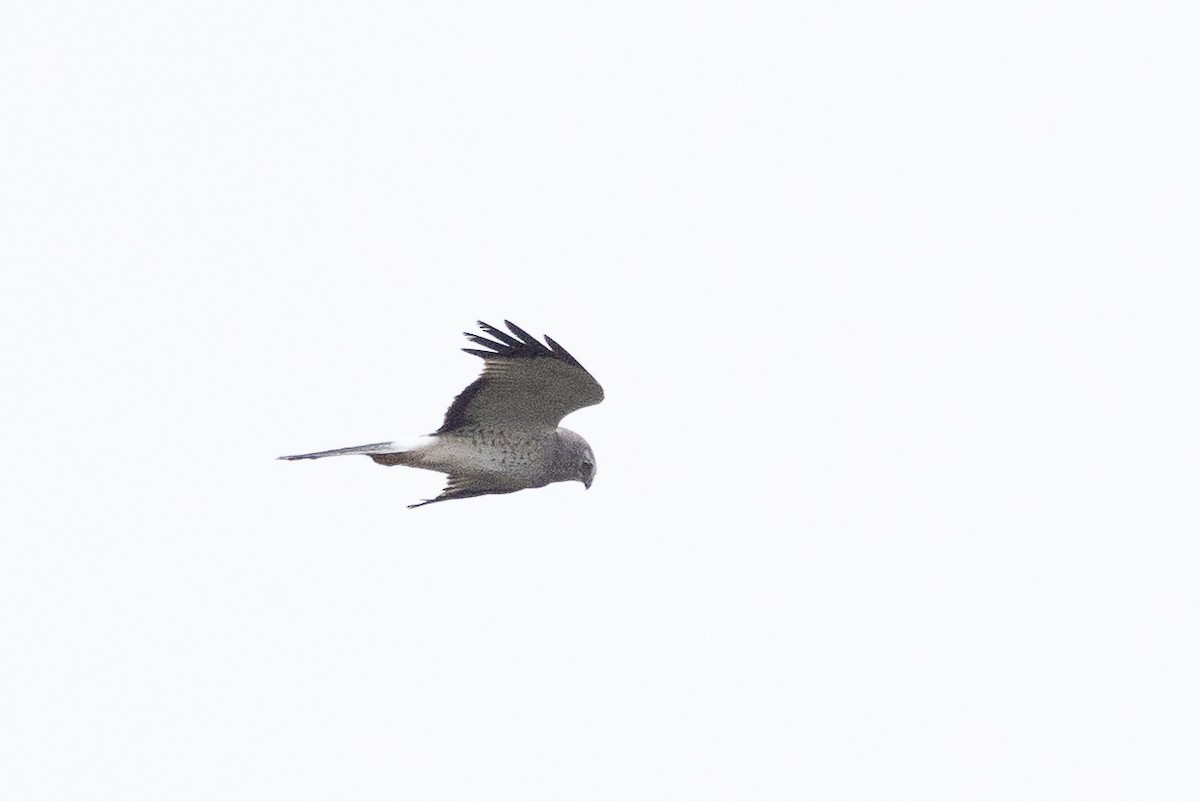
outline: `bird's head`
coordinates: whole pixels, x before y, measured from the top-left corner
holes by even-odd
[[[579,479],[584,485],[586,489],[590,488],[596,472],[596,461],[590,449],[586,447],[579,464]]]
[[[560,476],[552,480],[563,481],[580,481],[586,488],[590,488],[596,472],[596,460],[588,443],[579,435],[566,429],[559,428],[558,433],[560,445],[556,459],[558,466],[555,472]]]

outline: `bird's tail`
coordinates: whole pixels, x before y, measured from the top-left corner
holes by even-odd
[[[304,454],[279,456],[278,459],[287,460],[315,459],[333,456],[353,454],[359,454],[372,455],[372,459],[377,455],[394,455],[398,450],[394,443],[386,442],[324,451]]]

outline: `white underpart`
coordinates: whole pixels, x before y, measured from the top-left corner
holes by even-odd
[[[432,435],[405,451],[419,456],[419,463],[414,466],[460,476],[487,476],[499,479],[502,484],[525,487],[538,485],[552,457],[553,437],[549,434],[534,434],[487,429],[467,428],[444,434]]]
[[[405,439],[398,439],[387,444],[386,452],[393,453],[413,452],[418,451],[427,446],[431,440],[435,435],[426,435],[415,437],[409,437]]]

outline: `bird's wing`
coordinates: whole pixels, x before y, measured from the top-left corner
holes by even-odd
[[[481,330],[495,339],[465,333],[471,341],[490,350],[462,349],[485,360],[484,372],[457,397],[447,411],[444,423],[437,433],[446,433],[470,425],[502,425],[526,427],[556,427],[564,416],[577,409],[600,403],[604,396],[601,386],[566,350],[548,336],[544,344],[506,319],[505,324],[512,335],[483,322],[479,323]]]
[[[419,503],[409,505],[408,508],[416,508],[433,503],[451,500],[468,498],[490,494],[504,494],[513,492],[523,488],[509,484],[498,484],[492,476],[462,476],[450,474],[446,486],[436,498],[423,500]]]

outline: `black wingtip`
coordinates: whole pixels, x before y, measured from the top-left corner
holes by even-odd
[[[534,346],[543,348],[545,347],[537,338],[532,336],[528,332],[506,319],[504,322],[507,328],[521,340],[527,344]]]
[[[522,344],[519,340],[514,338],[502,330],[483,321],[477,321],[477,323],[484,332],[494,337],[509,347],[517,347]]]
[[[576,366],[582,367],[578,361],[563,347],[548,335],[544,337],[550,347],[552,352]]]
[[[522,358],[555,357],[561,358],[570,363],[578,365],[576,361],[559,346],[552,348],[531,335],[525,330],[508,320],[503,320],[511,334],[483,321],[477,321],[481,330],[493,339],[468,332],[462,334],[475,344],[491,350],[487,351],[471,348],[462,348],[463,351],[482,358]]]

